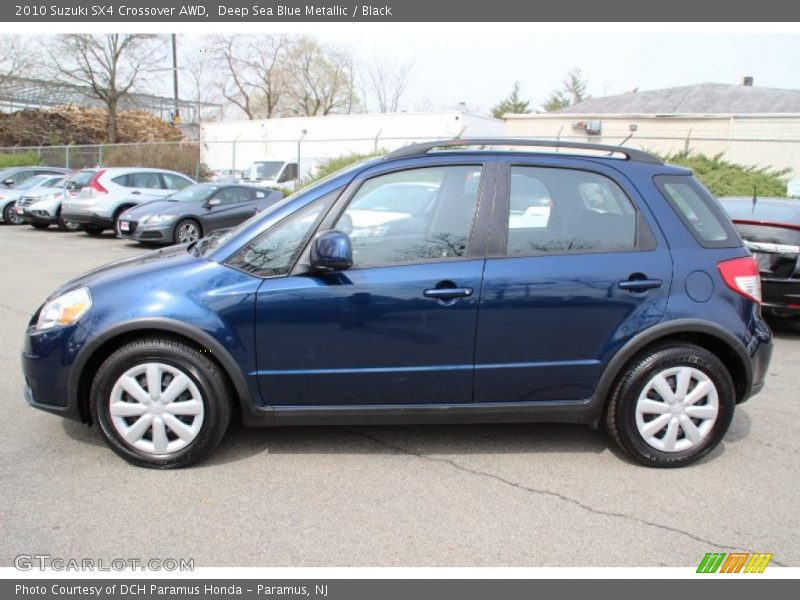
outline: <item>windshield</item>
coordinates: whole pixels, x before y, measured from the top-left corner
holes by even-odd
[[[172,202],[203,202],[219,189],[219,186],[206,184],[197,184],[195,185],[191,185],[169,196],[168,200]]]
[[[36,187],[46,181],[50,177],[46,175],[39,175],[30,178],[21,184],[15,187],[18,190],[25,190],[30,189]]]
[[[247,173],[247,179],[254,179],[273,180],[277,178],[282,168],[285,163],[282,161],[266,161],[262,162],[255,162],[250,168]]]

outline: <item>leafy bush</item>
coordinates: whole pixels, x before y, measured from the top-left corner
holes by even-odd
[[[40,164],[40,157],[35,152],[21,152],[19,153],[0,153],[0,169],[10,168],[11,167],[36,166]]]
[[[744,166],[723,160],[723,153],[710,157],[703,154],[690,152],[682,152],[664,157],[666,162],[692,169],[699,180],[717,197],[728,196],[752,196],[754,192],[760,197],[784,197],[786,193],[786,179],[791,169],[774,170],[769,167]]]
[[[299,188],[306,187],[348,166],[358,162],[386,154],[387,150],[380,150],[376,152],[367,154],[357,153],[352,153],[345,155],[324,160],[317,165],[312,174],[302,180]]]
[[[210,171],[200,160],[200,148],[198,144],[183,143],[185,144],[164,144],[123,146],[110,148],[103,154],[103,167],[142,167],[167,169],[182,173],[198,181],[207,180]]]

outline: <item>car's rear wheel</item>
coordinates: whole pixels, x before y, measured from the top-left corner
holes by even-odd
[[[196,241],[202,237],[202,229],[199,223],[198,223],[192,219],[184,219],[175,226],[174,235],[174,242],[177,244],[191,243]]]
[[[93,236],[98,236],[102,234],[105,229],[101,227],[96,225],[87,224],[81,225],[81,229],[86,233]]]
[[[14,203],[10,202],[3,210],[3,219],[6,224],[15,225],[20,225],[24,223],[23,219],[16,211]]]
[[[64,231],[68,231],[72,232],[81,230],[81,225],[74,221],[65,220],[59,211],[57,219],[57,223],[59,230]]]
[[[107,444],[118,454],[133,465],[155,468],[176,468],[190,465],[208,456],[220,442],[229,424],[232,398],[226,378],[219,366],[199,351],[181,342],[166,338],[147,338],[127,343],[106,359],[95,376],[90,393],[90,405],[92,417]]]
[[[623,451],[639,463],[654,467],[679,467],[695,462],[716,447],[725,435],[733,416],[735,401],[735,390],[731,375],[723,364],[714,354],[698,346],[681,344],[662,346],[646,352],[634,359],[621,375],[613,390],[607,413],[607,429]]]

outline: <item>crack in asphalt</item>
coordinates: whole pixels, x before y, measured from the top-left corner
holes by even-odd
[[[368,439],[381,446],[401,454],[415,457],[424,460],[446,464],[456,469],[473,475],[491,479],[501,483],[532,494],[552,497],[574,505],[582,509],[597,515],[622,519],[635,523],[684,536],[701,543],[718,549],[739,552],[751,552],[745,548],[716,543],[681,529],[643,519],[629,514],[598,509],[558,492],[533,488],[521,484],[492,473],[471,468],[461,464],[451,459],[436,457],[417,452],[388,442],[372,434],[345,428],[340,428],[348,433]],[[771,564],[783,567],[788,566],[772,558]]]
[[[5,309],[12,312],[26,316],[30,317],[30,313],[25,311],[20,310],[10,306],[4,304],[0,304],[0,308]]]

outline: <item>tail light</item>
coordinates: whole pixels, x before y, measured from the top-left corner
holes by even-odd
[[[761,284],[758,265],[753,257],[749,256],[723,261],[718,264],[718,268],[722,277],[725,282],[733,291],[758,304],[761,304]]]
[[[105,170],[99,170],[93,177],[90,183],[91,188],[97,192],[102,193],[106,193],[109,191],[99,183],[99,179],[105,172]]]

